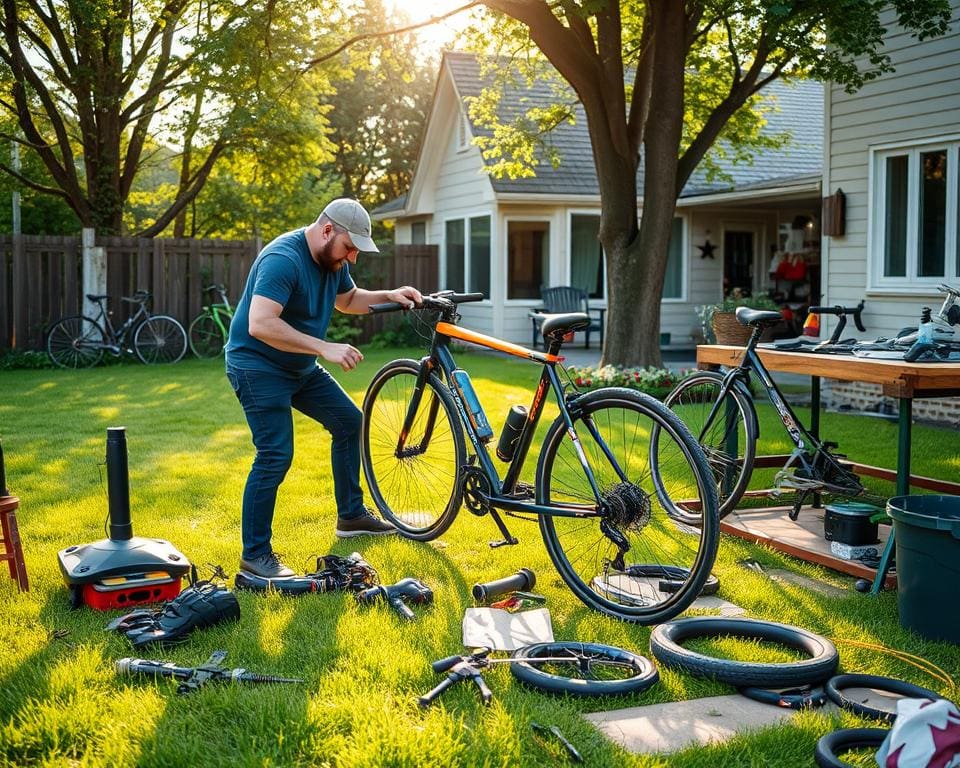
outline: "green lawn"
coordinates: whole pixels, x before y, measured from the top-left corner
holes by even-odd
[[[519,686],[503,664],[485,674],[495,702],[484,709],[472,685],[458,685],[426,712],[415,699],[440,681],[428,662],[460,651],[460,624],[473,584],[529,567],[538,575],[537,590],[547,596],[557,638],[602,641],[648,654],[649,629],[620,623],[586,609],[557,578],[534,524],[509,521],[521,545],[491,550],[486,542],[498,536],[493,522],[464,512],[440,541],[425,545],[398,538],[340,543],[335,539],[333,491],[327,468],[328,440],[321,428],[297,416],[296,459],[279,496],[273,544],[298,571],[312,569],[314,555],[359,549],[387,583],[415,575],[433,587],[436,604],[406,623],[384,607],[361,608],[346,594],[311,595],[296,599],[240,593],[241,622],[195,633],[184,646],[139,654],[197,666],[219,647],[228,650],[227,665],[306,679],[300,687],[208,688],[186,698],[175,695],[173,685],[115,677],[113,661],[134,654],[123,637],[102,632],[111,614],[71,610],[55,558],[58,549],[102,538],[107,507],[103,461],[107,426],[127,427],[134,533],[169,539],[202,568],[212,562],[234,572],[240,549],[240,496],[253,451],[243,415],[222,373],[222,362],[189,361],[158,369],[130,363],[87,371],[17,371],[0,373],[0,429],[7,461],[7,483],[21,501],[19,516],[32,590],[21,596],[11,579],[0,578],[0,763],[12,765],[320,765],[343,766],[417,765],[557,765],[563,752],[533,740],[529,721],[558,725],[591,765],[682,766],[809,766],[816,738],[835,727],[867,722],[806,712],[794,722],[721,745],[658,758],[630,756],[579,718],[580,713],[733,692],[726,686],[661,669],[661,682],[640,696],[593,701],[549,697]],[[878,644],[917,654],[950,671],[960,670],[960,648],[927,642],[899,627],[895,593],[870,598],[852,591],[851,579],[724,537],[716,567],[722,596],[746,608],[750,615],[800,625],[836,640],[844,670],[894,675],[949,694],[944,684],[887,654],[849,644],[847,640]],[[462,356],[497,431],[512,403],[528,403],[538,368],[486,355]],[[858,461],[890,466],[896,451],[896,425],[871,418],[826,414],[820,430]],[[960,440],[955,431],[915,427],[913,471],[954,478],[960,468]],[[746,557],[811,575],[849,590],[839,599],[771,581],[737,563]],[[370,351],[358,371],[337,376],[359,404],[370,376],[394,354]],[[761,452],[783,452],[788,443],[764,407]],[[755,646],[724,643],[725,652],[753,656]]]

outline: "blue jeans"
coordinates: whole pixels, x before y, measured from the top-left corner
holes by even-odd
[[[236,368],[228,365],[226,374],[243,408],[251,431],[256,453],[244,490],[242,506],[243,557],[248,560],[271,552],[272,522],[278,489],[292,462],[294,448],[292,407],[323,425],[332,435],[331,462],[338,516],[344,520],[363,514],[363,496],[359,481],[361,412],[334,378],[320,366],[306,373],[269,372]]]

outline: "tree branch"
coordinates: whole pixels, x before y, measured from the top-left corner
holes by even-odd
[[[366,40],[381,38],[408,32],[439,22],[471,8],[482,4],[480,0],[474,0],[451,11],[408,26],[377,32],[359,34],[350,38],[335,49],[311,60],[301,70],[305,72],[324,62],[334,58],[348,48],[357,43]]]
[[[65,191],[57,187],[49,187],[38,183],[31,180],[4,163],[0,163],[0,170],[15,178],[28,187],[42,193],[56,196],[61,198],[73,206],[72,201]]]

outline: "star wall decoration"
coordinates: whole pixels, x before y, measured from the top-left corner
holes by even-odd
[[[704,259],[708,258],[713,259],[716,246],[707,239],[703,246],[696,246],[701,252],[701,258]]]

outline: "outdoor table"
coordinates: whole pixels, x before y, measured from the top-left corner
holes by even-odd
[[[888,480],[896,479],[896,496],[909,495],[911,486],[949,494],[960,494],[960,483],[919,476],[910,474],[913,398],[960,396],[960,363],[908,363],[903,361],[856,357],[851,355],[830,355],[783,351],[758,347],[756,351],[764,365],[771,371],[786,372],[811,376],[811,406],[810,433],[819,438],[821,396],[820,379],[824,377],[839,380],[880,384],[884,395],[896,399],[899,405],[896,471],[847,461],[855,472]],[[720,345],[698,345],[697,350],[697,367],[701,369],[715,369],[721,366],[735,366],[744,352],[743,347]],[[893,552],[894,537],[891,530],[871,591],[876,594],[882,588]],[[775,466],[777,462],[784,463],[787,457],[758,457],[755,466]]]

